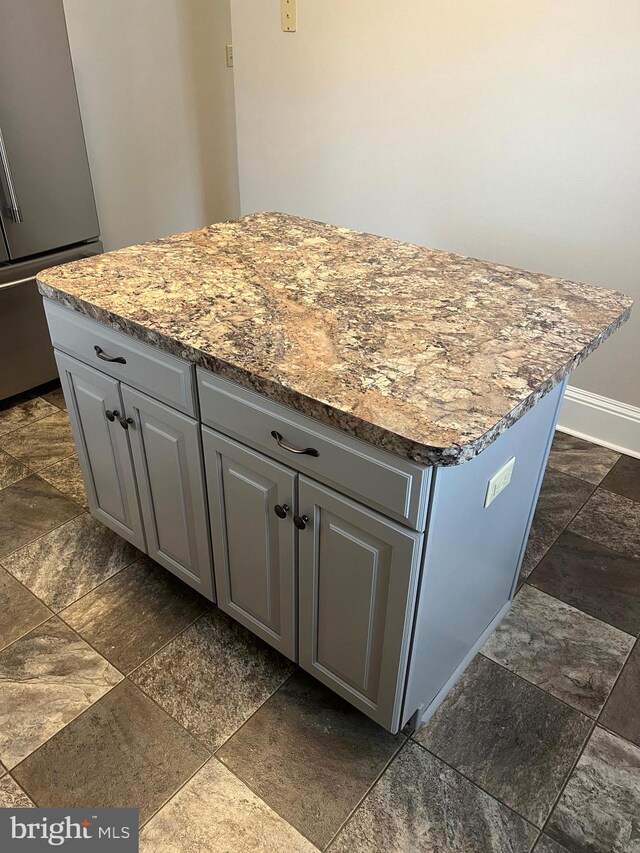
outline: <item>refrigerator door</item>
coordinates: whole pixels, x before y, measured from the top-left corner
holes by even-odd
[[[70,56],[62,0],[0,0],[0,194],[1,222],[10,258],[16,260],[96,238],[99,229]]]
[[[54,379],[58,376],[41,298],[34,278],[38,272],[49,267],[102,252],[102,244],[97,241],[80,247],[0,268],[0,401]]]

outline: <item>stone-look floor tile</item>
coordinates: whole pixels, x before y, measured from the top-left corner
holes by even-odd
[[[75,448],[67,413],[56,408],[53,414],[32,423],[5,436],[2,445],[6,452],[26,465],[34,472],[40,471],[53,463],[74,453]]]
[[[305,673],[297,671],[217,753],[217,757],[279,814],[321,849],[329,842],[405,740],[404,736],[390,734]]]
[[[414,738],[437,756],[536,825],[542,826],[591,729],[592,720],[481,655],[476,658],[427,725],[414,734]]]
[[[82,513],[81,507],[62,495],[58,490],[34,474],[0,490],[0,559],[29,543],[66,521]]]
[[[553,442],[548,463],[550,467],[591,483],[598,486],[620,457],[619,453],[584,440],[564,433],[556,432]]]
[[[570,853],[567,849],[551,838],[545,835],[541,835],[534,849],[533,853]]]
[[[40,477],[50,483],[62,493],[70,498],[84,508],[88,508],[88,502],[78,458],[74,454],[38,472]]]
[[[209,756],[209,752],[130,682],[125,680],[26,759],[13,772],[16,780],[40,807],[82,807],[89,803],[95,807],[135,807],[140,809],[141,822],[145,821],[177,791],[179,787],[201,767]]]
[[[147,557],[143,557],[117,574],[62,612],[61,617],[122,672],[128,674],[212,606],[206,599]]]
[[[631,557],[640,558],[640,503],[600,488],[592,496],[581,511],[569,526],[570,531],[594,540],[605,546]]]
[[[532,526],[529,536],[520,572],[519,584],[522,584],[531,574],[549,549],[549,539],[545,538],[543,533],[539,532]]]
[[[527,577],[554,542],[559,535],[593,492],[595,487],[591,484],[550,468],[546,472],[535,513],[521,573],[522,577]]]
[[[529,584],[571,605],[628,633],[636,635],[640,632],[640,560],[631,558],[567,530],[557,540],[528,579]]]
[[[602,483],[602,487],[612,492],[619,494],[636,501],[640,501],[640,459],[634,458],[627,456],[622,456],[610,472]]]
[[[11,769],[101,697],[122,679],[121,674],[99,655],[58,618],[53,617],[10,646],[0,653],[0,757],[7,769]]]
[[[36,595],[55,611],[59,611],[137,559],[141,554],[136,548],[88,514],[83,513],[4,559],[2,564]]]
[[[55,413],[57,408],[39,397],[31,397],[8,405],[0,406],[0,436],[4,436],[15,430]]]
[[[140,842],[140,853],[224,853],[316,853],[317,849],[281,818],[238,779],[213,758],[143,827]]]
[[[0,449],[0,490],[10,485],[27,476],[31,473],[27,467]]]
[[[42,399],[59,408],[65,410],[67,409],[66,402],[63,393],[62,388],[58,388],[50,392],[42,395]]]
[[[639,816],[640,812],[640,749],[624,740],[601,729],[596,728],[551,816],[546,832],[573,853],[584,851],[593,853],[638,853],[640,846]]]
[[[600,719],[601,724],[636,744],[640,747],[640,644],[636,644],[613,690]]]
[[[293,671],[294,665],[217,608],[206,614],[134,672],[130,677],[163,708],[212,750],[216,749],[242,725],[284,681]]]
[[[30,631],[52,615],[51,611],[28,590],[0,566],[0,650]]]
[[[0,781],[0,808],[31,808],[35,805],[32,801],[10,776],[5,776]]]
[[[416,744],[409,742],[375,786],[329,848],[332,853],[438,853],[529,853],[537,834],[536,830],[520,817]]]
[[[526,584],[517,595],[506,618],[481,649],[483,654],[586,714],[596,717],[603,706],[635,642],[635,638]]]

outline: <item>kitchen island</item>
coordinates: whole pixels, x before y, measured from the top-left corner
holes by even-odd
[[[356,232],[279,213],[250,216],[45,271],[38,276],[92,513],[390,731],[426,721],[510,607],[568,374],[628,318],[632,300],[619,293]]]

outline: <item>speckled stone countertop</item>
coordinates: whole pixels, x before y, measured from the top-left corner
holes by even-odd
[[[40,293],[84,314],[392,452],[426,464],[451,465],[473,458],[565,377],[629,317],[632,300],[620,293],[276,213],[258,214],[60,266],[37,274]]]

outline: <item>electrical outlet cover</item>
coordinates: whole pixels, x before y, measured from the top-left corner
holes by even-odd
[[[512,474],[516,460],[515,455],[498,471],[490,478],[488,485],[484,506],[486,509],[495,499],[511,482]]]

